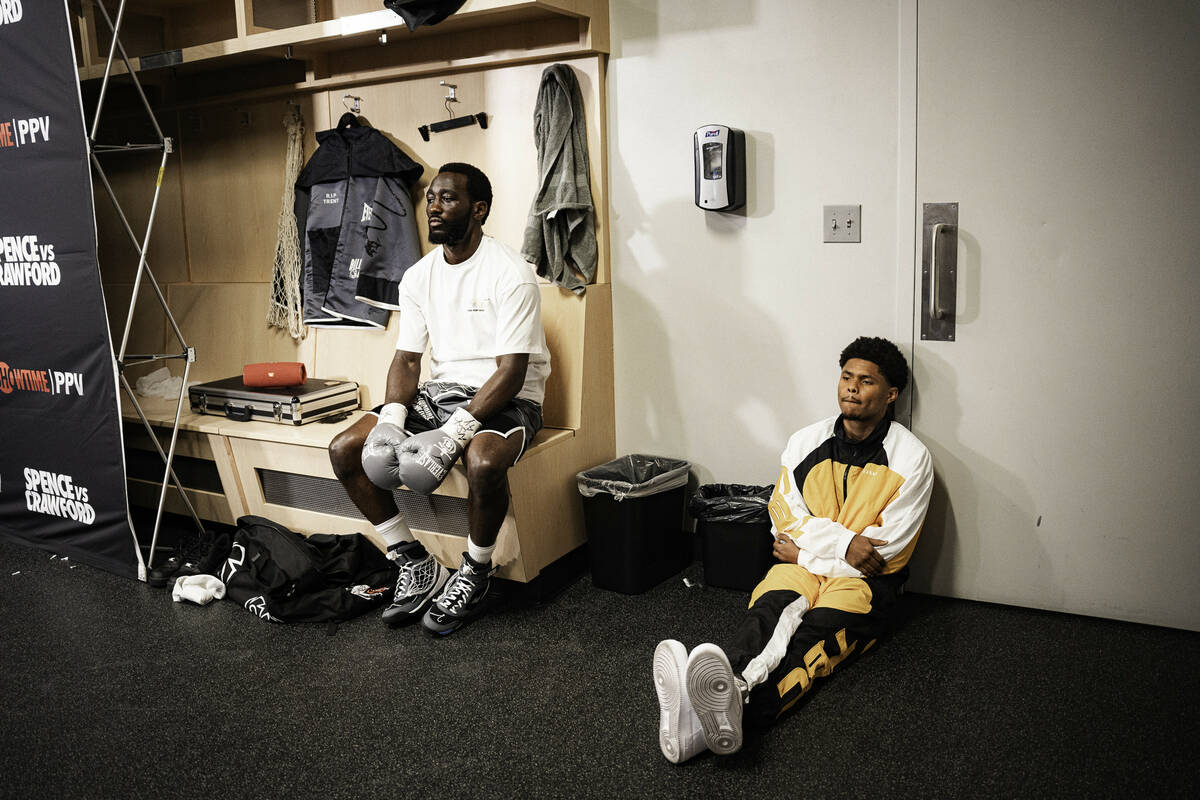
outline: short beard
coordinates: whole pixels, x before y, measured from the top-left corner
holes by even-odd
[[[469,229],[470,219],[465,217],[459,221],[451,222],[444,220],[440,229],[429,229],[428,238],[431,244],[448,245],[457,245],[465,240]]]

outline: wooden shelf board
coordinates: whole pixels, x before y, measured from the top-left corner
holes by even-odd
[[[222,416],[194,414],[186,405],[180,414],[180,429],[229,437],[325,448],[336,434],[366,414],[365,410],[355,410],[349,418],[335,424],[325,424],[319,421],[298,426],[259,421],[238,422]],[[175,401],[157,398],[139,398],[142,409],[153,427],[171,427],[175,414]],[[575,437],[572,429],[544,428],[534,438],[534,448],[558,443]],[[140,424],[138,414],[123,396],[122,415],[127,422]]]
[[[191,67],[196,69],[244,66],[286,58],[288,48],[292,47],[292,57],[303,59],[322,54],[368,47],[397,47],[418,38],[447,35],[484,28],[494,23],[515,24],[565,17],[587,20],[586,11],[593,4],[567,0],[470,0],[458,13],[436,26],[410,32],[398,15],[386,9],[283,29],[251,33],[236,38],[179,48],[176,69]],[[98,79],[104,75],[104,63],[79,68],[80,80]],[[143,71],[142,60],[159,60],[160,54],[148,54],[130,59],[138,71]],[[377,40],[381,31],[386,31],[389,40],[387,45],[379,45]],[[118,58],[114,63],[114,75],[126,71]]]

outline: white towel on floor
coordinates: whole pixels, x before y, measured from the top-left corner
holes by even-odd
[[[223,598],[226,591],[224,583],[213,575],[194,575],[177,578],[172,593],[173,601],[178,602],[187,601],[201,605],[205,605],[214,600]]]

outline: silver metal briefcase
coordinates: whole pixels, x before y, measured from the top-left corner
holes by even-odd
[[[229,378],[199,384],[189,387],[189,400],[192,411],[199,414],[222,415],[237,421],[259,420],[284,424],[301,425],[344,412],[353,411],[359,407],[358,382],[310,378],[300,385],[283,387],[246,387],[240,375]]]

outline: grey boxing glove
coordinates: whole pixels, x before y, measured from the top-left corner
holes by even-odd
[[[445,479],[451,469],[481,425],[466,409],[459,407],[443,427],[411,436],[400,445],[398,473],[404,485],[412,491],[427,495],[432,493]]]
[[[389,403],[381,409],[378,422],[365,439],[361,457],[364,473],[373,484],[385,490],[395,489],[403,483],[399,470],[400,457],[399,447],[409,436],[404,427],[407,415],[407,407],[398,403]]]

